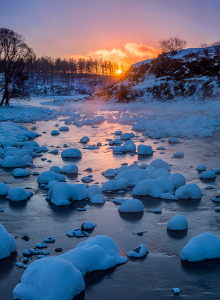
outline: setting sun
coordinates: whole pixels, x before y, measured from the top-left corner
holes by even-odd
[[[117,74],[121,74],[122,72],[122,70],[117,70]]]

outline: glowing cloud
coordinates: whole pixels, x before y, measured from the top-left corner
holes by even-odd
[[[154,48],[150,46],[148,46],[141,44],[127,43],[125,46],[126,51],[129,52],[130,55],[138,57],[145,57],[152,58],[157,56],[160,52],[159,50]]]
[[[127,57],[127,54],[123,52],[119,49],[115,49],[115,48],[109,51],[107,50],[99,50],[89,54],[88,56],[99,59],[106,59],[113,60],[118,62],[119,61],[121,62],[123,59]]]

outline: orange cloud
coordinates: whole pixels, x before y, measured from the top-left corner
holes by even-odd
[[[98,50],[94,52],[91,52],[87,55],[72,55],[69,57],[76,59],[83,58],[87,59],[91,58],[96,59],[111,60],[115,61],[119,63],[123,63],[126,67],[128,67],[132,64],[138,62],[142,60],[149,59],[156,57],[157,57],[160,52],[160,49],[156,49],[150,46],[148,46],[141,44],[127,43],[125,46],[125,51],[120,50],[122,49],[117,49],[113,48],[112,50]]]
[[[125,46],[126,51],[131,55],[133,56],[140,57],[146,57],[151,58],[155,57],[159,54],[159,50],[154,48],[150,46],[148,46],[141,44],[127,43]]]

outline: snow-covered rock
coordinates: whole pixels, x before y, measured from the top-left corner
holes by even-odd
[[[87,194],[89,199],[91,200],[92,197],[97,194],[102,194],[102,192],[101,188],[97,185],[94,185],[90,186],[87,190]]]
[[[206,179],[215,179],[216,177],[216,173],[213,171],[206,171],[202,172],[199,176],[199,178]]]
[[[167,178],[171,175],[169,171],[167,169],[163,168],[158,168],[151,176],[151,177],[156,179],[156,178],[160,177],[164,177]]]
[[[148,155],[153,154],[153,151],[151,146],[143,145],[138,145],[138,154],[141,155]]]
[[[87,198],[87,189],[85,185],[83,184],[70,184],[63,182],[62,182],[55,185],[49,190],[48,194],[47,199],[51,200],[51,202],[58,206],[68,205],[73,201],[82,200]]]
[[[174,153],[174,155],[172,156],[177,157],[184,157],[184,152],[179,152],[181,151]]]
[[[101,194],[96,194],[92,196],[90,200],[91,203],[96,204],[103,204],[105,201],[105,199],[103,195]]]
[[[16,251],[17,249],[17,247],[15,239],[12,235],[8,233],[4,227],[3,227],[1,223],[0,224],[0,260],[10,256],[10,254]]]
[[[18,187],[13,187],[9,189],[8,194],[6,198],[12,201],[20,201],[27,200],[27,195],[26,191],[22,188]]]
[[[207,232],[201,234],[190,239],[187,245],[182,249],[181,254],[181,258],[182,260],[186,260],[190,262],[195,262],[202,261],[208,259],[212,259],[219,258],[220,256],[220,240],[218,237],[211,233]]]
[[[58,173],[58,174],[62,173],[62,169],[60,167],[56,166],[52,166],[50,169],[51,172]]]
[[[80,143],[86,143],[90,140],[88,136],[85,136],[80,139]]]
[[[17,169],[14,169],[12,174],[13,174],[14,177],[25,177],[30,175],[29,171],[24,169],[19,168],[15,168]]]
[[[160,183],[162,184],[165,194],[166,193],[174,192],[174,186],[173,182],[170,181],[170,180],[165,177],[158,177],[157,180],[161,182]]]
[[[157,168],[155,169],[163,168],[168,170],[169,171],[170,171],[170,167],[168,163],[165,161],[161,159],[156,159],[152,161],[150,165],[151,166]]]
[[[55,173],[50,171],[46,171],[42,173],[37,177],[37,179],[39,184],[47,184],[51,181],[65,181],[65,176],[61,174]]]
[[[8,156],[4,158],[2,163],[2,167],[7,168],[17,168],[24,167],[26,164],[25,160],[22,157],[18,156]]]
[[[37,260],[30,264],[23,274],[20,281],[15,288],[13,292],[14,299],[25,300],[48,300],[50,299],[57,300],[63,299],[68,300],[72,300],[75,296],[79,294],[84,290],[85,286],[84,280],[80,271],[75,268],[73,264],[66,260],[60,257],[48,257],[43,259]]]
[[[156,179],[146,179],[148,180],[144,180],[140,182],[139,182],[133,190],[133,195],[146,196],[158,197],[159,194],[164,193],[164,189],[161,183],[161,182]]]
[[[44,187],[49,190],[55,185],[59,183],[60,183],[60,181],[54,180],[55,181],[51,181]]]
[[[115,180],[124,179],[125,179],[129,182],[131,186],[134,186],[141,181],[145,180],[150,178],[150,175],[147,170],[142,169],[138,168],[136,169],[128,169],[124,170],[118,174],[115,178]]]
[[[90,230],[94,229],[97,225],[95,223],[91,222],[84,222],[81,226],[82,230]]]
[[[73,164],[68,164],[70,165],[66,165],[62,167],[62,172],[65,173],[72,174],[76,174],[78,173],[78,169],[77,165]]]
[[[170,193],[161,193],[163,194],[159,194],[158,197],[159,198],[166,200],[178,200],[178,198],[172,194]]]
[[[69,128],[67,126],[63,126],[59,128],[59,131],[69,131]]]
[[[180,142],[177,138],[173,137],[169,138],[168,142],[171,143],[179,143]]]
[[[51,135],[59,135],[60,133],[60,132],[56,130],[52,130],[51,133]]]
[[[75,148],[70,148],[63,150],[61,154],[62,157],[65,158],[77,158],[82,156],[82,155],[81,151]]]
[[[206,166],[204,164],[200,164],[196,169],[196,170],[201,171],[205,171],[206,170]]]
[[[74,229],[67,231],[66,235],[70,237],[88,237],[89,235],[87,232],[82,230],[78,228]]]
[[[146,246],[142,244],[139,245],[139,246],[134,249],[134,250],[127,253],[127,256],[130,257],[135,258],[139,258],[145,256],[148,252],[149,254],[149,252]]]
[[[130,185],[129,181],[123,178],[121,178],[117,180],[111,180],[103,183],[102,187],[101,188],[102,191],[108,191],[123,190],[129,187]]]
[[[178,188],[175,193],[175,197],[176,196],[181,199],[200,199],[202,195],[201,190],[198,185],[197,185],[193,183],[188,183],[190,184],[187,184]]]
[[[120,256],[117,246],[113,239],[107,236],[103,235],[99,235],[85,240],[77,245],[74,249],[67,252],[59,256],[60,257],[70,262],[81,272],[83,276],[88,273],[98,270],[105,270],[113,267],[116,265],[126,263],[128,259],[126,257]]]
[[[128,151],[126,146],[124,145],[122,146],[115,146],[113,149],[113,153],[118,154],[123,153],[127,153],[127,151]]]
[[[178,173],[174,173],[172,174],[168,177],[168,181],[169,180],[174,184],[174,188],[176,189],[186,184],[186,182],[185,178],[182,174]]]
[[[181,230],[186,230],[188,228],[188,224],[187,220],[184,216],[180,215],[177,215],[175,216],[171,219],[169,220],[167,224],[167,228],[170,230],[180,231]]]
[[[127,140],[131,139],[131,137],[130,133],[125,133],[121,135],[120,138],[122,140]]]
[[[10,188],[7,184],[3,183],[0,183],[0,196],[6,196],[7,195]]]
[[[142,212],[144,210],[144,206],[142,202],[140,200],[134,199],[130,199],[122,203],[120,207],[118,208],[119,212],[127,213],[131,213]]]

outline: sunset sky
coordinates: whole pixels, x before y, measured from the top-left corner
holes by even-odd
[[[69,57],[90,56],[100,58],[112,58],[129,64],[156,56],[158,52],[158,41],[176,35],[188,41],[188,47],[198,47],[201,42],[209,43],[220,40],[220,0],[186,0],[182,1],[174,0],[113,0],[109,1],[101,0],[7,0],[1,0],[0,11],[0,27],[9,28],[25,36],[27,44],[33,48],[38,56],[45,55],[56,57]]]

